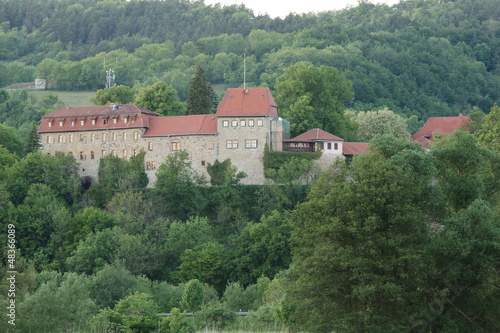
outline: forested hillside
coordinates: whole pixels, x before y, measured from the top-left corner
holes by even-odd
[[[98,180],[79,176],[76,156],[57,152],[55,156],[41,152],[37,130],[41,117],[65,105],[52,92],[37,99],[31,92],[0,89],[0,290],[0,332],[154,332],[185,333],[221,331],[268,332],[436,332],[479,333],[500,331],[500,129],[499,6],[497,0],[409,0],[392,7],[361,2],[358,6],[340,11],[275,19],[255,15],[244,7],[205,6],[202,1],[0,0],[0,87],[45,77],[57,90],[98,92],[92,100],[95,104],[140,102],[164,115],[199,113],[199,101],[188,99],[193,91],[204,98],[205,112],[213,112],[214,93],[206,79],[219,88],[242,86],[245,66],[247,86],[270,86],[284,118],[293,120],[292,133],[322,126],[335,134],[368,142],[370,152],[335,162],[321,174],[316,161],[321,153],[264,151],[265,185],[240,185],[245,176],[229,160],[207,163],[208,180],[193,170],[187,150],[171,153],[157,169],[155,188],[149,188],[143,152],[126,160],[109,154],[99,160]],[[447,136],[438,136],[427,150],[409,141],[410,133],[431,115],[453,115],[469,113],[475,122]],[[117,86],[104,90],[105,64],[115,69]],[[238,311],[251,311],[246,318],[235,317]]]
[[[290,15],[283,19],[257,16],[242,6],[207,6],[201,1],[63,1],[8,0],[0,2],[0,71],[5,74],[0,77],[0,86],[18,82],[32,81],[35,77],[48,79],[57,89],[76,90],[96,90],[104,87],[104,64],[115,68],[117,85],[142,86],[161,80],[173,85],[182,100],[186,100],[189,81],[200,64],[211,83],[235,87],[243,84],[243,59],[246,53],[246,80],[249,85],[274,87],[276,78],[282,74],[284,69],[299,61],[306,61],[316,66],[326,65],[337,68],[353,82],[354,98],[348,107],[358,110],[368,110],[385,107],[405,116],[416,115],[421,120],[438,115],[456,115],[477,106],[486,113],[500,96],[499,69],[500,51],[498,14],[500,10],[496,0],[427,1],[421,0],[404,1],[392,7],[361,2],[358,6],[340,11],[327,12],[316,15]]]

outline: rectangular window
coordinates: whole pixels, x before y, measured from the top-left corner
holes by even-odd
[[[94,151],[91,151],[90,154],[91,159],[94,159],[95,157]]]
[[[172,151],[179,151],[181,149],[181,145],[180,142],[172,142]]]
[[[82,144],[85,140],[85,138],[84,134],[80,134],[80,141]]]
[[[91,142],[94,142],[95,140],[95,135],[93,132],[91,135]]]
[[[146,170],[152,170],[156,169],[156,162],[154,161],[149,161],[147,162],[146,163]]]
[[[128,117],[124,117],[123,119],[123,123],[126,124],[128,121]]]
[[[137,149],[134,149],[133,152],[133,156],[137,156],[138,152]]]
[[[229,121],[228,120],[224,120],[222,123],[223,127],[228,127],[229,125]]]
[[[246,125],[246,120],[240,120],[240,125],[241,127],[245,127]]]
[[[91,120],[91,124],[93,127],[96,123],[96,119],[95,118]]]
[[[327,143],[327,149],[330,150],[331,150],[331,143]]]
[[[74,135],[73,134],[69,134],[69,142],[72,143],[73,143],[74,139]]]
[[[117,118],[115,118],[117,117],[113,118],[113,124],[117,124]]]
[[[153,144],[154,143],[150,142],[148,144],[148,150],[151,151],[153,150]]]
[[[134,123],[136,119],[136,116],[135,115],[131,117],[131,122]]]
[[[103,118],[102,121],[103,121],[103,125],[106,125],[107,123],[107,118]]]
[[[63,143],[63,135],[58,135],[58,143]]]
[[[52,136],[48,135],[50,136],[47,136],[47,143],[49,144],[53,143],[53,141]]]
[[[74,127],[75,123],[75,120],[71,120],[71,127]]]
[[[207,143],[207,148],[210,149],[214,149],[214,142],[213,140],[209,140]]]
[[[115,150],[112,150],[111,153],[113,157],[117,157],[117,154]]]
[[[237,120],[233,120],[232,122],[232,126],[235,127],[239,126],[238,125],[238,121]]]
[[[201,165],[204,166],[205,166],[205,161],[201,161]]]
[[[51,128],[52,126],[53,121],[52,123],[52,121],[48,121],[48,127]]]
[[[229,149],[237,149],[238,147],[238,141],[236,140],[227,140],[226,143],[226,148]]]
[[[123,132],[123,141],[126,141],[127,139],[127,133],[125,132]]]
[[[257,140],[253,139],[248,139],[250,140],[245,140],[245,148],[249,149],[253,149],[257,148]]]
[[[258,119],[257,122],[257,126],[262,127],[263,125],[263,120],[262,119]]]
[[[111,140],[114,141],[118,140],[117,139],[117,137],[116,133],[113,132],[111,136]]]
[[[82,118],[80,121],[80,126],[84,126],[85,122],[84,118],[83,120]]]
[[[106,156],[106,150],[102,150],[101,152],[101,156],[104,157]]]
[[[102,135],[102,141],[105,142],[107,141],[107,135],[108,134],[104,133]]]
[[[138,132],[134,132],[134,140],[137,140],[138,138]]]
[[[248,122],[248,126],[251,127],[255,126],[254,125],[254,120],[249,120]]]
[[[59,127],[62,127],[64,122],[63,120],[59,120]]]
[[[84,160],[85,158],[85,156],[83,152],[80,152],[80,160]]]
[[[337,150],[338,150],[338,143],[334,143],[334,149]]]
[[[126,158],[128,153],[128,151],[127,150],[123,150],[123,158]]]

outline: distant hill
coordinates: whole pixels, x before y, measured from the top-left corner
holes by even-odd
[[[268,86],[274,89],[274,84],[285,68],[299,61],[336,67],[353,82],[354,101],[346,106],[360,111],[385,107],[405,116],[417,115],[420,120],[432,116],[456,115],[476,107],[486,112],[500,99],[500,50],[498,17],[500,9],[497,0],[407,0],[391,7],[362,2],[354,8],[316,14],[290,15],[283,19],[257,15],[243,6],[207,6],[201,1],[147,1],[47,0],[5,0],[0,3],[0,58],[1,86],[42,78],[47,79],[59,90],[96,90],[104,87],[104,65],[114,67],[118,84],[145,86],[159,80],[169,83],[178,91],[181,100],[185,100],[189,83],[198,65],[203,66],[208,79],[215,85],[242,86],[244,73],[244,55],[246,55],[246,81],[249,86]]]

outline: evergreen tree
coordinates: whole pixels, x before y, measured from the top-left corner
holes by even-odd
[[[35,122],[32,122],[32,126],[30,131],[28,135],[26,146],[26,154],[30,153],[35,152],[41,147],[39,136],[37,130],[37,126]]]
[[[213,91],[210,82],[208,82],[205,76],[204,70],[198,65],[196,74],[191,81],[186,104],[186,115],[203,114],[207,114],[212,113],[213,107],[212,101]]]

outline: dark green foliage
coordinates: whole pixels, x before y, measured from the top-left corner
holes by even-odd
[[[216,159],[213,164],[207,163],[207,171],[211,178],[210,180],[211,184],[215,186],[226,185],[238,185],[241,179],[245,178],[247,175],[243,172],[238,172],[236,167],[232,166],[230,159],[227,159],[222,162]]]
[[[158,307],[151,295],[137,292],[119,301],[113,310],[125,317],[125,323],[132,332],[142,332],[147,333],[155,330],[157,327],[161,318],[158,315]]]
[[[310,161],[312,160],[316,160],[320,158],[322,153],[319,151],[313,153],[301,152],[292,152],[270,151],[267,146],[264,152],[264,170],[268,169],[272,169],[277,171],[284,163],[288,162],[293,158],[297,159],[301,159]]]
[[[130,273],[119,261],[111,265],[106,265],[92,277],[89,289],[90,291],[90,296],[99,308],[114,307],[117,301],[124,298],[137,289],[137,278]]]
[[[170,217],[183,220],[198,212],[203,208],[205,201],[202,196],[198,185],[203,184],[204,180],[197,175],[191,167],[191,164],[188,159],[188,153],[184,150],[169,155],[164,163],[159,166],[157,174],[157,178],[154,191],[155,197],[158,201],[157,204],[164,214]]]
[[[20,157],[24,156],[25,146],[22,140],[15,129],[9,126],[4,125],[0,123],[0,145],[7,149],[12,153]]]
[[[99,186],[109,192],[119,189],[129,189],[133,190],[142,189],[146,187],[148,183],[148,178],[145,169],[144,162],[145,152],[141,151],[137,156],[132,156],[129,161],[110,155],[108,155],[100,159],[99,163],[98,179],[99,177]]]
[[[205,297],[202,283],[198,279],[190,280],[185,284],[181,300],[181,306],[184,311],[193,313],[200,310],[205,301]]]
[[[204,71],[201,66],[197,66],[196,74],[191,81],[187,99],[186,106],[185,115],[208,114],[213,113],[213,109],[212,100],[213,90],[211,86],[210,82],[208,82],[205,76]]]
[[[26,143],[25,154],[29,154],[30,153],[35,152],[41,147],[40,140],[38,133],[38,127],[37,123],[33,122],[32,123],[31,129],[28,135],[27,141]]]

